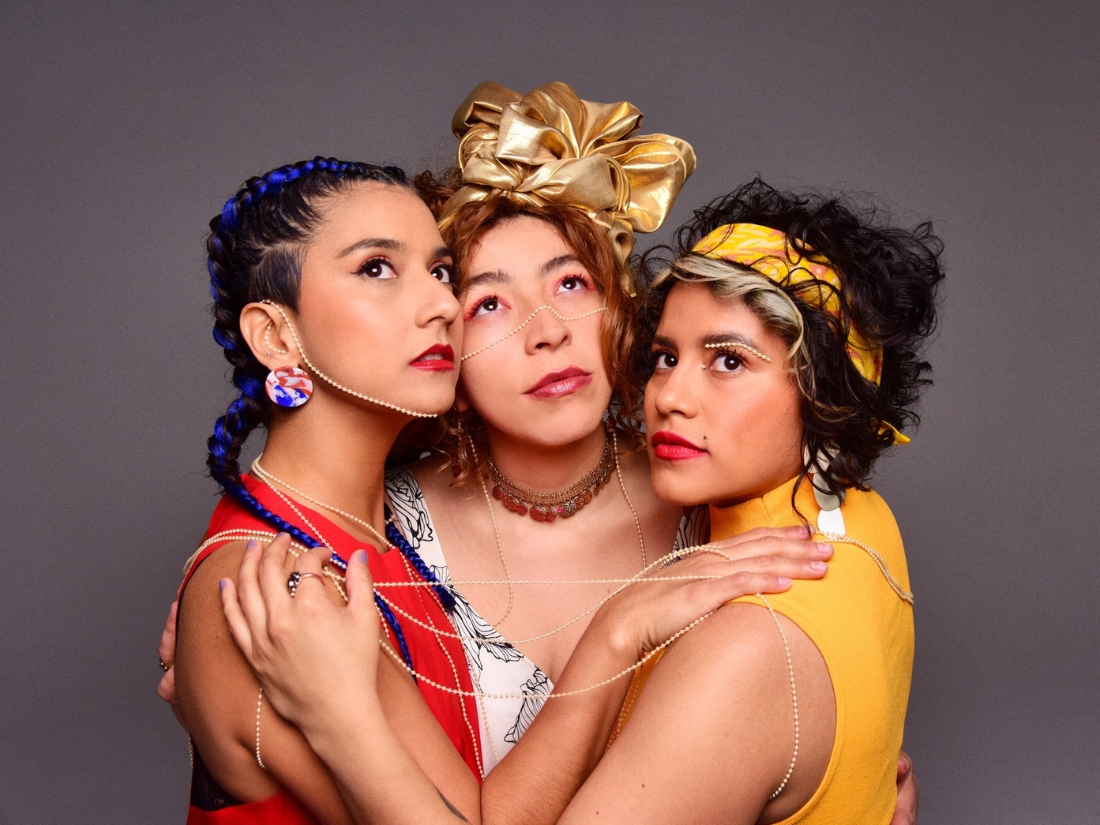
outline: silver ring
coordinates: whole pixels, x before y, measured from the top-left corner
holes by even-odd
[[[302,580],[312,577],[320,579],[323,585],[323,576],[315,573],[307,572],[304,573],[296,570],[289,575],[287,582],[287,588],[291,598],[295,597],[299,585]]]

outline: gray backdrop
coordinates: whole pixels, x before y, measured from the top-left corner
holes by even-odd
[[[188,749],[168,709],[155,697],[157,637],[179,576],[214,503],[215,485],[203,475],[205,438],[228,399],[223,358],[211,338],[201,244],[206,222],[245,177],[313,154],[398,163],[411,171],[450,160],[450,113],[478,81],[491,78],[522,91],[552,79],[567,80],[590,100],[632,100],[646,113],[646,128],[685,137],[701,160],[669,223],[758,172],[775,184],[837,187],[875,194],[904,223],[932,217],[949,246],[942,327],[930,350],[936,377],[915,442],[884,463],[878,477],[906,535],[916,599],[917,659],[906,739],[923,785],[922,823],[1079,823],[1100,821],[1100,646],[1095,551],[1097,359],[1096,197],[1100,128],[1097,3],[662,3],[451,3],[405,8],[383,4],[199,3],[0,4],[0,238],[3,473],[0,482],[4,551],[0,584],[0,823],[182,822],[186,801]]]

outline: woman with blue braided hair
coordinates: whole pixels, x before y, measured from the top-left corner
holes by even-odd
[[[376,545],[372,566],[384,580],[432,581],[431,573],[415,556],[384,552],[381,469],[398,431],[413,417],[436,414],[451,406],[454,389],[454,347],[461,344],[461,326],[451,284],[453,262],[429,214],[400,169],[317,158],[250,179],[213,220],[207,246],[216,338],[233,367],[233,383],[240,392],[210,437],[208,466],[226,493],[213,516],[207,537],[188,565],[179,595],[178,708],[196,746],[192,821],[224,821],[253,808],[237,801],[258,802],[265,817],[272,810],[308,817],[301,805],[329,820],[340,816],[334,791],[325,794],[325,772],[290,726],[265,707],[259,688],[226,638],[213,584],[237,566],[246,543],[288,533],[299,550],[325,545],[338,568],[358,546]],[[409,661],[416,646],[418,667],[458,689],[468,684],[460,647],[398,622],[388,607],[383,608],[390,643]],[[249,433],[261,425],[267,429],[266,468],[309,491],[368,516],[357,522],[327,520],[258,477],[242,477],[237,458]],[[452,746],[474,767],[477,747],[469,733],[473,707],[452,695],[434,691],[423,697]],[[428,597],[411,588],[396,593],[393,604],[416,613],[426,626],[449,625],[442,606],[443,590]]]
[[[377,587],[373,604],[381,629],[368,655],[387,652],[373,679],[393,732],[407,754],[436,787],[456,790],[458,808],[476,813],[483,770],[472,679],[450,613],[455,599],[388,516],[382,470],[403,428],[414,420],[432,418],[452,407],[462,336],[461,310],[452,290],[453,258],[425,204],[397,168],[315,158],[250,179],[212,221],[207,247],[216,336],[233,368],[233,382],[239,393],[209,438],[209,470],[225,491],[203,541],[187,565],[178,598],[177,710],[194,743],[191,823],[350,821],[331,766],[314,755],[293,710],[280,717],[249,665],[228,634],[217,589],[234,592],[233,578],[270,545],[264,574],[279,579],[279,592],[299,621],[345,599],[343,571],[353,557],[368,563]],[[713,578],[694,584],[690,599],[678,592],[682,581],[656,584],[644,600],[625,598],[599,611],[558,680],[564,691],[594,684],[635,664],[648,646],[735,595],[787,586],[772,570],[748,575],[745,564],[712,564]],[[576,701],[547,710],[495,772],[493,797],[507,810],[541,795],[563,807],[600,750],[625,685],[618,692],[584,692]],[[247,436],[258,427],[266,429],[266,448],[247,476],[240,472],[239,455]],[[556,758],[559,769],[531,770]]]

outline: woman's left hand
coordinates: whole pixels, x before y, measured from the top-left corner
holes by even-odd
[[[223,609],[233,637],[277,712],[304,732],[338,716],[340,704],[377,700],[375,684],[379,656],[380,618],[373,601],[373,586],[365,550],[356,551],[350,559],[346,576],[347,605],[340,604],[333,596],[334,582],[325,575],[323,566],[330,552],[320,547],[300,556],[293,567],[301,576],[293,597],[288,587],[290,537],[282,533],[263,550],[258,542],[250,542],[243,556],[237,582],[221,580]]]

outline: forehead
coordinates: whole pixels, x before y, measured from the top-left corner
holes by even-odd
[[[735,333],[751,339],[758,339],[774,334],[765,328],[763,323],[741,298],[722,298],[714,294],[709,286],[699,283],[677,283],[671,289],[666,299],[658,326],[657,334],[687,344],[718,334]]]
[[[327,198],[319,210],[322,218],[311,245],[342,248],[368,237],[383,237],[406,243],[411,249],[427,245],[436,248],[442,246],[442,240],[429,209],[414,192],[403,187],[365,181],[340,191]]]
[[[507,220],[489,230],[472,251],[468,267],[471,272],[499,269],[515,274],[536,269],[546,261],[559,256],[573,253],[557,228],[543,220],[530,216],[523,215]]]

